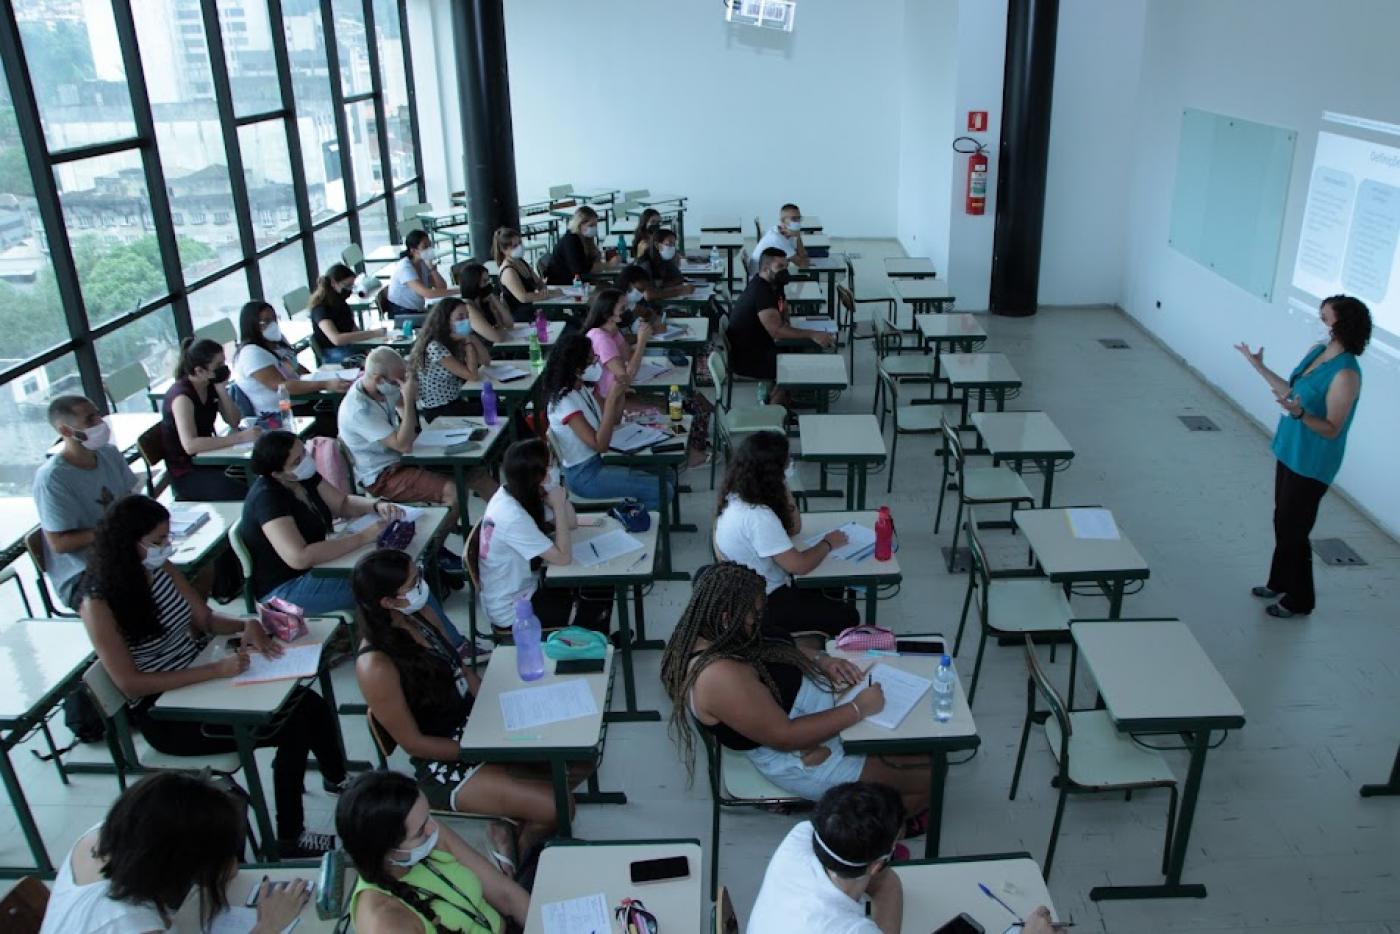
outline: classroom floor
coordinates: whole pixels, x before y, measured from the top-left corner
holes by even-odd
[[[1072,466],[1055,479],[1055,504],[1106,504],[1152,567],[1151,580],[1125,603],[1125,616],[1176,616],[1186,621],[1243,704],[1248,724],[1209,755],[1184,880],[1208,884],[1207,900],[1092,903],[1086,895],[1092,885],[1158,882],[1166,795],[1076,796],[1068,803],[1050,887],[1058,912],[1084,932],[1223,931],[1400,932],[1400,799],[1359,799],[1358,786],[1385,779],[1396,750],[1400,689],[1400,630],[1395,609],[1400,592],[1400,547],[1335,494],[1324,501],[1316,536],[1343,538],[1369,562],[1362,568],[1317,568],[1319,607],[1310,619],[1273,621],[1247,590],[1264,579],[1271,549],[1272,463],[1265,435],[1114,309],[1057,308],[1028,319],[987,318],[988,349],[1008,353],[1026,386],[1008,408],[1047,410],[1077,450]],[[983,744],[976,758],[950,772],[944,812],[943,855],[1028,851],[1043,859],[1055,802],[1050,754],[1042,738],[1032,739],[1018,800],[1006,799],[1025,705],[1024,666],[1019,649],[989,647],[974,712]],[[613,724],[608,733],[601,784],[628,793],[627,807],[581,807],[574,829],[584,838],[695,837],[708,847],[710,809],[702,759],[692,787],[662,724]],[[880,606],[879,621],[900,631],[954,633],[967,578],[944,571],[937,550],[952,534],[932,535],[938,472],[933,438],[901,438],[895,493],[885,496],[883,472],[872,479],[869,506],[890,505],[901,533],[902,593]],[[112,778],[80,775],[66,788],[22,747],[13,757],[56,863],[78,835],[101,819],[117,788]],[[797,818],[729,810],[724,814],[720,876],[746,919],[771,852]],[[706,470],[693,472],[682,510],[702,531],[676,537],[676,567],[692,571],[709,559],[707,537],[713,502]],[[902,253],[894,241],[837,241],[833,248],[857,251],[858,293],[871,296],[886,289],[881,258]],[[689,595],[686,583],[659,584],[648,599],[648,634],[666,636]],[[854,387],[831,410],[869,412],[873,380],[872,348],[858,344]],[[667,709],[657,677],[660,653],[639,653],[638,680],[641,706]],[[13,814],[0,807],[0,863],[28,858]],[[993,560],[1024,561],[1024,549],[1008,532],[990,532]],[[334,804],[317,789],[307,796],[309,822],[330,830]],[[351,753],[369,759],[370,745],[361,720],[343,721]],[[1206,414],[1222,427],[1218,433],[1189,433],[1175,416]],[[1079,616],[1103,616],[1104,600],[1075,597]],[[1097,342],[1107,336],[1127,339],[1130,350],[1107,350]],[[1186,754],[1167,753],[1172,769],[1184,779]],[[19,612],[10,588],[4,588],[0,612]],[[459,595],[447,605],[459,621],[467,617]],[[1049,671],[1062,684],[1067,653]],[[961,666],[970,673],[973,653],[965,643]]]

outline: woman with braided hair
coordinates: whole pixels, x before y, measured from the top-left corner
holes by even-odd
[[[336,809],[336,824],[347,853],[360,875],[350,898],[348,913],[358,934],[450,934],[498,934],[506,929],[506,919],[523,928],[528,911],[528,893],[492,865],[446,825],[431,819],[428,801],[408,775],[380,769],[357,777],[341,798]]]
[[[838,705],[836,695],[862,680],[864,672],[851,662],[800,648],[783,632],[762,628],[766,599],[763,578],[741,565],[724,561],[697,575],[689,604],[677,624],[662,658],[661,678],[673,705],[670,731],[690,772],[694,766],[694,745],[688,721],[690,717],[724,747],[744,752],[761,774],[786,791],[815,801],[832,786],[853,781],[877,782],[894,788],[900,795],[907,813],[920,815],[909,822],[905,835],[919,836],[927,825],[928,762],[921,757],[864,757],[844,754],[838,733],[885,708],[882,687],[871,684]]]

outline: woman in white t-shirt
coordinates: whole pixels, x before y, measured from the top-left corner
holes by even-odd
[[[256,414],[276,413],[278,409],[278,389],[284,385],[291,396],[304,395],[321,391],[345,392],[352,384],[342,379],[312,380],[301,378],[308,372],[297,362],[295,352],[282,335],[275,308],[266,302],[256,299],[245,304],[240,311],[240,340],[234,355],[233,368],[234,383],[251,404]]]
[[[385,294],[391,316],[422,314],[429,299],[440,299],[450,294],[449,288],[434,264],[436,253],[430,236],[423,230],[413,230],[406,236],[400,261],[395,266]]]
[[[714,526],[714,547],[721,560],[730,560],[751,568],[766,580],[766,625],[786,631],[819,630],[833,636],[860,622],[858,613],[841,592],[794,588],[789,577],[811,573],[831,551],[847,543],[845,534],[834,529],[808,549],[795,544],[793,538],[801,532],[801,516],[785,480],[790,447],[786,436],[776,432],[757,432],[745,439],[728,465],[719,496],[719,509]]]
[[[542,379],[551,436],[559,453],[568,488],[581,495],[592,498],[631,498],[641,501],[649,511],[657,511],[672,498],[673,484],[668,477],[665,482],[666,490],[663,500],[655,474],[620,466],[604,466],[601,454],[609,450],[613,433],[621,418],[628,382],[626,378],[615,378],[601,409],[591,389],[585,385],[583,375],[595,359],[593,346],[588,337],[575,333],[562,336],[550,354]]]
[[[236,874],[245,843],[243,804],[207,782],[186,772],[166,771],[147,776],[120,795],[102,823],[80,837],[64,861],[53,884],[40,934],[150,934],[167,931],[187,897],[199,898],[201,929],[228,906],[227,887]],[[306,880],[298,880],[275,890],[265,882],[257,904],[257,922],[249,934],[275,934],[294,922],[307,904],[312,890]]]
[[[508,629],[514,624],[517,600],[528,599],[545,629],[576,625],[607,633],[609,627],[612,597],[611,592],[539,587],[537,571],[541,563],[560,566],[572,563],[571,531],[581,524],[559,480],[558,468],[552,464],[549,448],[542,440],[533,438],[510,445],[502,461],[503,484],[486,506],[475,557],[480,573],[482,601],[494,629]]]
[[[457,297],[450,297],[436,304],[428,314],[418,334],[408,362],[418,381],[418,411],[428,422],[441,415],[474,415],[482,412],[480,401],[463,399],[460,393],[465,382],[479,380],[479,369],[491,362],[488,345],[473,331],[470,306]]]

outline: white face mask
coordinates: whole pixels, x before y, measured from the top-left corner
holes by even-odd
[[[789,219],[784,223],[787,229],[792,232],[800,232],[802,229],[802,223],[800,219]]]
[[[282,334],[280,330],[280,325],[276,320],[260,328],[262,335],[267,341],[275,343],[282,341]]]
[[[510,258],[515,259],[521,259],[524,254],[524,249],[523,244],[518,244],[510,250],[509,253]]]
[[[581,235],[587,238],[596,238],[598,229],[596,224],[591,224],[582,227],[580,231]]]
[[[100,420],[96,425],[77,430],[84,435],[84,439],[79,442],[85,449],[95,451],[105,446],[109,443],[111,435],[111,428],[104,420]]]
[[[306,481],[317,475],[317,469],[313,458],[308,454],[304,454],[302,459],[298,463],[290,472],[295,479],[299,481]]]
[[[144,545],[144,554],[142,560],[143,565],[150,570],[155,570],[163,566],[173,553],[173,546],[169,544],[160,546]]]
[[[427,247],[420,252],[420,260],[425,263],[430,263],[436,258],[436,250],[432,247]]]
[[[438,830],[436,825],[429,836],[419,845],[407,850],[397,851],[409,854],[404,858],[389,857],[387,861],[392,865],[402,868],[412,867],[427,857],[435,847],[438,840]]]
[[[675,257],[677,250],[676,246],[668,245],[666,246],[662,246],[659,250],[659,256],[664,261],[670,261]]]
[[[634,307],[643,299],[643,293],[639,290],[635,288],[630,288],[626,297],[629,309]]]
[[[379,393],[384,397],[386,401],[392,404],[397,403],[402,396],[402,391],[399,385],[385,381],[381,381],[378,386]]]
[[[400,598],[407,600],[407,604],[399,609],[404,613],[416,613],[423,609],[430,597],[430,591],[426,581],[421,575],[416,585],[406,593],[400,595]],[[436,839],[435,833],[432,839]]]
[[[560,470],[557,465],[553,465],[548,468],[547,473],[542,485],[543,490],[547,493],[559,487],[561,479],[560,474]]]

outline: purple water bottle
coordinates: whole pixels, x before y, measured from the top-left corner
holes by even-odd
[[[483,420],[489,426],[493,426],[497,423],[498,417],[497,395],[489,379],[483,383],[481,398],[483,410]]]
[[[538,339],[541,344],[548,344],[549,335],[548,323],[543,309],[537,309],[535,313],[534,322],[535,331]]]
[[[512,628],[513,641],[515,645],[518,674],[522,681],[534,681],[543,676],[545,667],[541,644],[542,628],[540,622],[534,613],[530,598],[526,597],[517,600],[515,607],[515,621]]]

